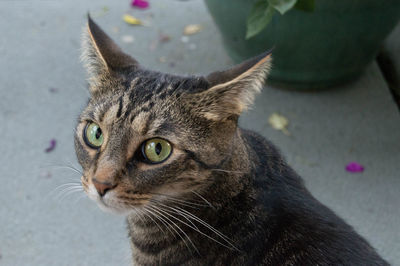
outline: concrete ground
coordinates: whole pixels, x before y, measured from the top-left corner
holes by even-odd
[[[79,61],[81,29],[85,24],[85,15],[89,10],[96,21],[128,52],[132,54],[144,65],[155,70],[187,74],[196,73],[203,74],[228,67],[232,63],[223,49],[220,36],[201,0],[183,1],[172,0],[152,1],[148,11],[134,11],[129,6],[129,0],[120,1],[102,0],[95,1],[83,0],[1,0],[0,5],[0,160],[0,265],[130,265],[130,252],[123,218],[103,213],[81,193],[62,195],[60,185],[79,180],[80,175],[58,166],[72,165],[78,168],[73,147],[73,130],[77,116],[88,98],[84,70]],[[394,265],[400,265],[400,176],[399,172],[400,152],[400,116],[377,64],[373,62],[360,79],[342,87],[317,93],[286,91],[267,86],[257,99],[255,108],[241,118],[241,125],[259,132],[279,146],[291,164],[304,178],[308,187],[316,197],[334,210],[371,242],[381,255]],[[275,111],[289,118],[289,136],[271,128],[267,119]],[[126,25],[121,18],[125,11],[145,20],[149,24],[143,28]],[[203,26],[203,31],[187,39],[181,39],[183,26],[196,22]],[[365,165],[365,172],[352,175],[343,169],[349,161],[357,161]],[[57,142],[56,148],[48,154],[44,151],[53,137]],[[162,44],[156,43],[161,33],[171,36],[171,41]]]

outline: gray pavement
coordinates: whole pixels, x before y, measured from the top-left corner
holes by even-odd
[[[223,49],[220,36],[201,0],[183,1],[171,0],[151,1],[152,7],[146,11],[131,11],[129,1],[49,0],[22,0],[10,1],[0,0],[0,163],[0,265],[130,265],[130,251],[123,218],[103,213],[80,192],[62,196],[57,187],[68,182],[79,181],[79,175],[70,170],[62,169],[58,165],[72,165],[78,168],[73,147],[73,130],[76,118],[88,98],[84,70],[79,61],[81,31],[85,23],[85,15],[89,10],[97,22],[128,52],[134,55],[143,65],[156,70],[185,74],[199,73],[203,74],[229,66],[231,62]],[[377,248],[381,255],[394,265],[400,265],[400,176],[399,172],[400,152],[400,116],[378,67],[374,62],[359,80],[341,87],[316,93],[306,93],[281,90],[267,86],[257,99],[255,107],[241,118],[241,125],[259,132],[279,146],[290,163],[304,178],[308,187],[318,199],[330,207],[351,224]],[[290,137],[269,127],[268,118],[275,111],[289,118]],[[125,24],[120,18],[126,11],[150,23],[145,27],[133,27]],[[181,42],[183,26],[197,22],[203,25],[203,31]],[[347,173],[344,168],[349,161],[358,161],[366,167],[365,172],[358,174]],[[161,31],[171,36],[171,42],[155,45]],[[58,141],[54,151],[45,154],[45,149],[53,137]],[[124,35],[134,36],[134,43],[123,42]],[[104,6],[110,8],[106,14],[101,14]]]

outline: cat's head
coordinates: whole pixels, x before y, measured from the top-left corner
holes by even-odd
[[[237,123],[239,115],[252,104],[255,94],[260,91],[265,80],[270,66],[270,54],[266,53],[225,71],[216,72],[204,77],[184,77],[160,73],[144,69],[134,58],[124,53],[89,17],[87,30],[84,37],[83,50],[83,57],[90,76],[89,81],[91,98],[79,118],[75,136],[75,147],[78,159],[83,169],[82,184],[89,197],[94,200],[104,209],[122,213],[126,213],[135,208],[147,204],[151,199],[162,200],[168,196],[178,198],[212,184],[212,169],[220,167],[229,157],[233,147],[232,140],[237,132]]]

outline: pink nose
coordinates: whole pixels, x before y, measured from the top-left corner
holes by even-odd
[[[100,182],[93,178],[93,183],[100,196],[103,197],[107,191],[108,191],[116,187],[116,185],[114,185],[108,182]]]

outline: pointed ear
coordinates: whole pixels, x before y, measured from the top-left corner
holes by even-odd
[[[110,37],[93,21],[88,14],[88,21],[87,28],[84,32],[82,47],[82,58],[89,73],[90,77],[89,81],[95,84],[99,81],[99,76],[115,71],[129,67],[138,67],[138,62],[130,56],[124,53]]]
[[[190,100],[191,107],[198,113],[208,119],[217,121],[224,120],[233,115],[240,115],[244,110],[248,109],[254,100],[255,94],[260,92],[265,81],[271,65],[271,52],[269,51],[242,63],[228,70],[220,72],[215,72],[207,76],[206,78],[210,85],[209,89],[193,95]]]

